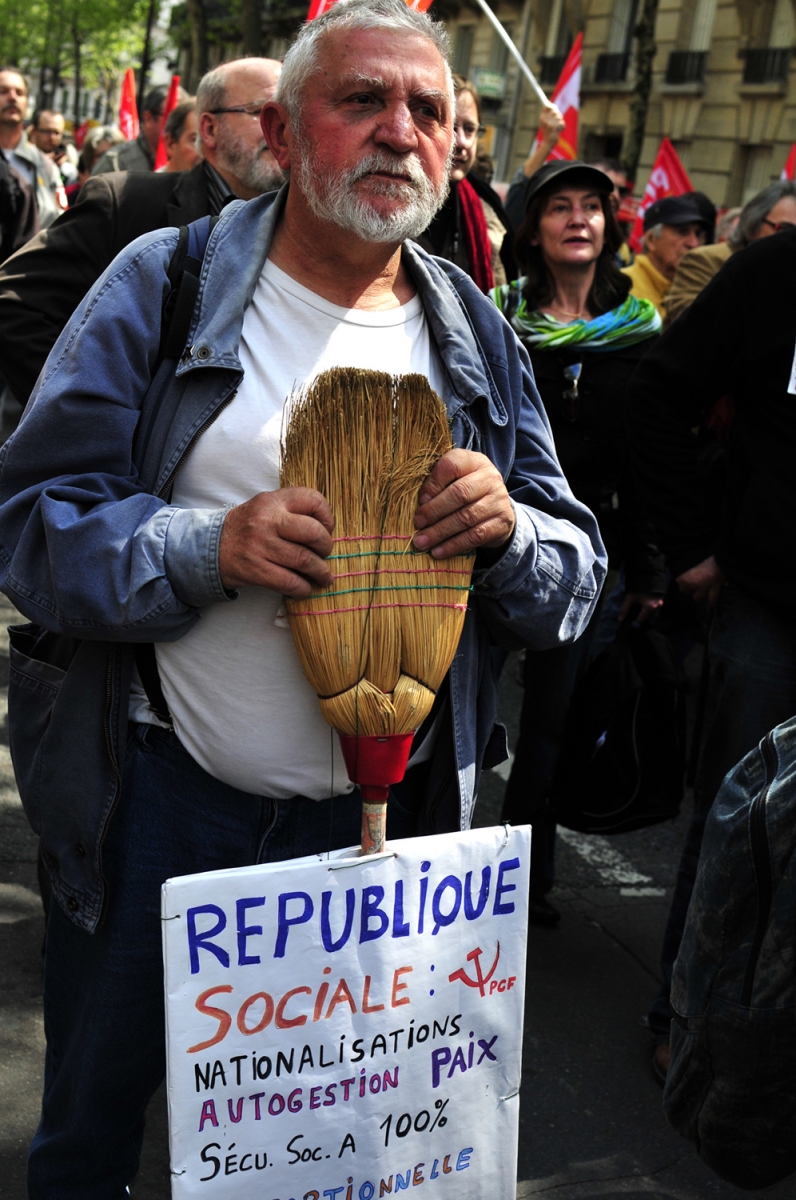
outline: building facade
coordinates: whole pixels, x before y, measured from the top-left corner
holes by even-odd
[[[671,138],[696,189],[706,192],[717,205],[738,205],[779,176],[796,135],[796,17],[793,0],[659,0],[655,33],[656,49],[646,131],[636,182],[636,194],[643,190],[662,136]],[[500,0],[495,12],[550,95],[576,33],[584,32],[579,151],[581,157],[621,157],[635,81],[635,31],[640,0]],[[539,106],[495,32],[475,5],[433,7],[445,17],[452,37],[454,68],[474,80],[483,95],[484,148],[495,158],[497,179],[509,178],[527,156],[537,128]]]

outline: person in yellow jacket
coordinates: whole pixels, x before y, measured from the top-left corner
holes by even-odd
[[[691,196],[663,198],[650,205],[644,215],[643,251],[636,258],[633,264],[622,270],[632,281],[631,294],[637,298],[650,300],[662,316],[665,317],[665,300],[680,261],[687,252],[704,244],[708,234],[708,222]]]

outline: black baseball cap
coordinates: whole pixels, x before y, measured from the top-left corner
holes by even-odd
[[[554,182],[559,186],[586,187],[598,192],[613,193],[614,183],[604,171],[578,160],[554,160],[543,165],[528,181],[525,196],[525,205],[526,209],[532,198],[542,189]]]
[[[693,197],[693,193],[683,196],[662,198],[656,201],[648,207],[644,214],[643,228],[645,232],[656,225],[660,224],[676,226],[693,223],[700,224],[707,229],[712,225]]]

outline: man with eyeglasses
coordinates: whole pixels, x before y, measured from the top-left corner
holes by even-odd
[[[201,79],[195,104],[198,118],[197,150],[203,159],[191,171],[154,173],[147,170],[113,171],[89,180],[82,188],[77,204],[43,234],[36,237],[0,267],[0,336],[4,344],[3,373],[14,397],[24,406],[49,353],[72,313],[115,256],[135,238],[157,229],[185,225],[205,215],[217,215],[233,199],[249,199],[280,187],[283,176],[263,138],[258,114],[274,93],[282,64],[275,60],[252,58],[224,63]]]
[[[244,59],[232,64],[224,64],[207,74],[198,85],[196,110],[199,120],[199,147],[207,165],[210,190],[244,199],[250,199],[281,186],[284,177],[265,141],[260,125],[260,115],[263,105],[274,94],[281,67],[274,59]]]

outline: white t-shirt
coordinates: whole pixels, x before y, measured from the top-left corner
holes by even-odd
[[[207,606],[195,626],[180,641],[157,644],[157,660],[164,693],[180,740],[197,762],[211,775],[246,792],[277,798],[301,795],[316,799],[350,790],[338,740],[322,718],[315,693],[303,674],[287,622],[276,617],[283,603],[281,595],[260,587],[243,588],[237,601]],[[343,366],[425,375],[443,397],[443,369],[431,341],[420,297],[389,311],[348,310],[325,301],[267,260],[244,320],[239,352],[245,375],[234,400],[222,411],[191,452],[175,482],[172,503],[184,507],[215,509],[279,487],[280,438],[283,408],[290,393],[330,367]]]

